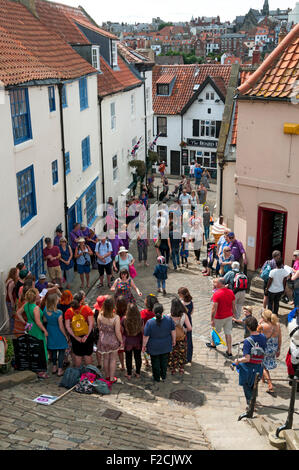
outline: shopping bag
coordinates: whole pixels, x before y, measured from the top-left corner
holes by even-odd
[[[130,277],[133,279],[137,276],[137,272],[134,266],[135,265],[130,265],[129,268]]]
[[[217,346],[221,344],[225,346],[226,346],[226,344],[224,340],[221,337],[215,328],[214,328],[211,333],[211,336],[214,344]]]

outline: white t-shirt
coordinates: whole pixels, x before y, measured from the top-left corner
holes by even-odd
[[[183,206],[184,205],[189,205],[190,203],[191,198],[189,194],[188,193],[185,195],[182,193],[180,196],[180,200]]]
[[[277,268],[270,271],[269,277],[273,279],[271,285],[269,289],[269,292],[274,293],[284,292],[284,287],[283,282],[284,278],[288,276],[288,271],[283,268],[279,269]]]

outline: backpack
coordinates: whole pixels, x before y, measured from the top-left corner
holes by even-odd
[[[176,330],[175,328],[176,334],[176,341],[183,341],[185,339],[185,335],[186,336],[182,325],[180,323],[176,325]]]
[[[233,291],[235,293],[240,292],[238,291],[243,291],[247,290],[248,286],[248,279],[246,275],[242,273],[237,273],[234,278]]]
[[[73,331],[73,332],[77,337],[87,335],[89,329],[88,324],[83,315],[79,312],[80,313],[74,313],[73,317],[71,323],[71,327]],[[73,309],[71,310],[74,312]]]
[[[68,389],[70,389],[78,383],[80,379],[82,372],[82,368],[75,368],[71,367],[67,369],[66,370],[61,381],[59,385],[59,387],[64,387]]]
[[[271,272],[271,267],[269,263],[267,263],[262,271],[261,275],[259,276],[266,282],[267,282],[269,278],[270,270]]]
[[[252,346],[250,356],[251,358],[250,363],[260,364],[264,361],[263,360],[265,354],[265,350],[258,344],[260,343],[255,342],[253,338],[251,336],[247,338],[247,339]]]

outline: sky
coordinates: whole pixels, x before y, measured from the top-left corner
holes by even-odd
[[[77,6],[81,5],[94,19],[99,25],[109,20],[113,22],[125,22],[129,23],[142,22],[151,22],[154,17],[159,17],[166,21],[190,21],[191,17],[206,16],[215,16],[219,15],[222,21],[233,21],[237,16],[246,14],[250,8],[261,10],[263,6],[264,0],[212,0],[208,3],[201,0],[129,0],[113,0],[112,2],[101,0],[57,0],[57,2],[73,6]],[[270,9],[274,10],[278,8],[283,9],[295,7],[296,0],[269,0]]]

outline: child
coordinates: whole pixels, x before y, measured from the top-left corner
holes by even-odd
[[[142,363],[141,354],[143,338],[143,323],[138,309],[136,305],[131,302],[128,306],[126,313],[126,316],[122,318],[121,323],[121,329],[123,337],[124,351],[125,351],[127,374],[125,375],[130,381],[132,374],[132,365],[133,353],[135,362],[136,372],[135,374],[136,378],[140,378],[140,372]]]
[[[180,252],[181,260],[181,264],[183,265],[186,263],[187,270],[188,268],[189,246],[189,241],[188,234],[186,233],[184,233],[182,237],[181,248]]]
[[[248,318],[253,316],[253,310],[251,306],[244,306],[243,308],[244,318],[239,320],[234,318],[233,317],[233,321],[234,323],[242,325],[244,328],[244,338],[246,338],[250,336],[250,333],[246,325],[245,320]]]
[[[194,306],[193,305],[192,297],[188,289],[184,287],[183,287],[178,290],[178,294],[181,301],[187,310],[187,314],[189,321],[192,327],[192,315]],[[192,331],[187,331],[187,354],[186,363],[190,363],[192,362],[193,350]]]
[[[144,328],[148,320],[155,317],[155,315],[153,311],[154,305],[159,303],[157,298],[154,294],[149,294],[146,298],[144,303],[146,308],[140,312],[141,317],[143,321],[143,326]],[[150,368],[149,358],[149,354],[145,351],[144,354],[145,364],[146,368]]]
[[[116,313],[120,318],[121,322],[124,317],[125,317],[128,305],[128,303],[124,296],[121,296],[117,299],[116,304]],[[119,359],[121,366],[121,371],[125,371],[124,356],[124,349],[119,349],[118,352]]]
[[[161,293],[161,285],[162,283],[163,295],[166,295],[166,283],[168,266],[166,265],[166,261],[164,256],[159,256],[157,259],[157,264],[155,268],[155,270],[153,274],[156,278],[157,279],[158,293]]]

